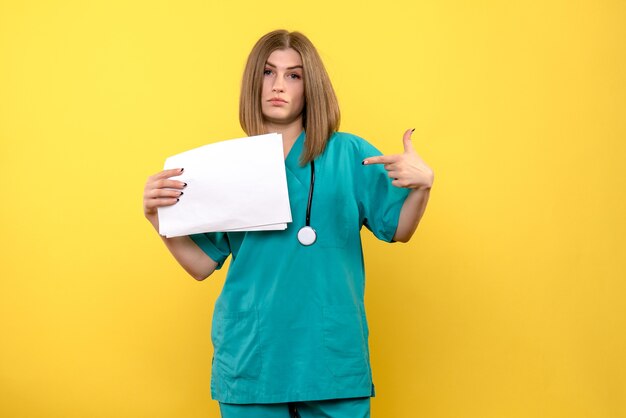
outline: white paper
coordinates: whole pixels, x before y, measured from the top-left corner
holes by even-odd
[[[184,168],[183,175],[171,178],[188,183],[184,193],[175,205],[158,209],[160,235],[170,237],[208,232],[227,231],[278,230],[287,228],[287,223],[292,222],[287,186],[281,134],[268,134],[219,142],[207,145],[169,157],[166,161],[164,168]]]

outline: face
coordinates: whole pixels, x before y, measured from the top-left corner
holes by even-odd
[[[274,125],[289,125],[297,122],[302,123],[301,118],[305,103],[302,59],[299,53],[292,48],[281,50],[276,50],[271,53],[265,64],[262,93],[262,113],[266,121]]]

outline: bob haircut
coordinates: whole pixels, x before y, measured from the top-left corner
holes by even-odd
[[[267,133],[261,106],[261,100],[264,70],[268,58],[273,51],[291,48],[300,54],[303,64],[304,99],[303,120],[303,126],[306,133],[306,139],[300,160],[303,166],[322,154],[331,135],[339,129],[340,121],[340,113],[337,99],[329,77],[315,47],[306,36],[298,32],[289,32],[285,30],[276,30],[265,35],[258,40],[249,55],[243,75],[240,99],[239,117],[241,126],[248,136],[258,135]]]

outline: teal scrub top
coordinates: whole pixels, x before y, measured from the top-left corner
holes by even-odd
[[[211,335],[214,348],[211,383],[212,399],[225,403],[275,403],[373,396],[372,374],[369,360],[368,329],[364,305],[365,275],[360,230],[364,225],[380,239],[391,243],[397,226],[401,207],[409,191],[394,187],[382,165],[361,165],[364,158],[382,154],[376,148],[357,136],[339,132],[332,135],[323,153],[315,161],[315,182],[310,224],[317,231],[317,240],[312,246],[302,246],[297,239],[297,232],[304,225],[310,182],[310,165],[301,166],[299,160],[305,139],[304,131],[297,139],[285,161],[288,189],[293,221],[286,230],[197,234],[190,236],[198,246],[221,267],[228,256],[232,258],[224,286],[215,306]]]

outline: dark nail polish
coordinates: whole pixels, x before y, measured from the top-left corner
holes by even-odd
[[[184,187],[187,187],[187,183],[184,183]]]
[[[413,133],[415,130],[415,128],[413,128],[411,132]]]
[[[179,198],[175,199],[177,200],[177,202],[181,200]]]
[[[181,168],[180,170],[181,174],[184,170],[184,168]]]
[[[181,190],[180,195],[181,196],[184,194]]]
[[[362,165],[365,165],[365,161],[362,161]]]

